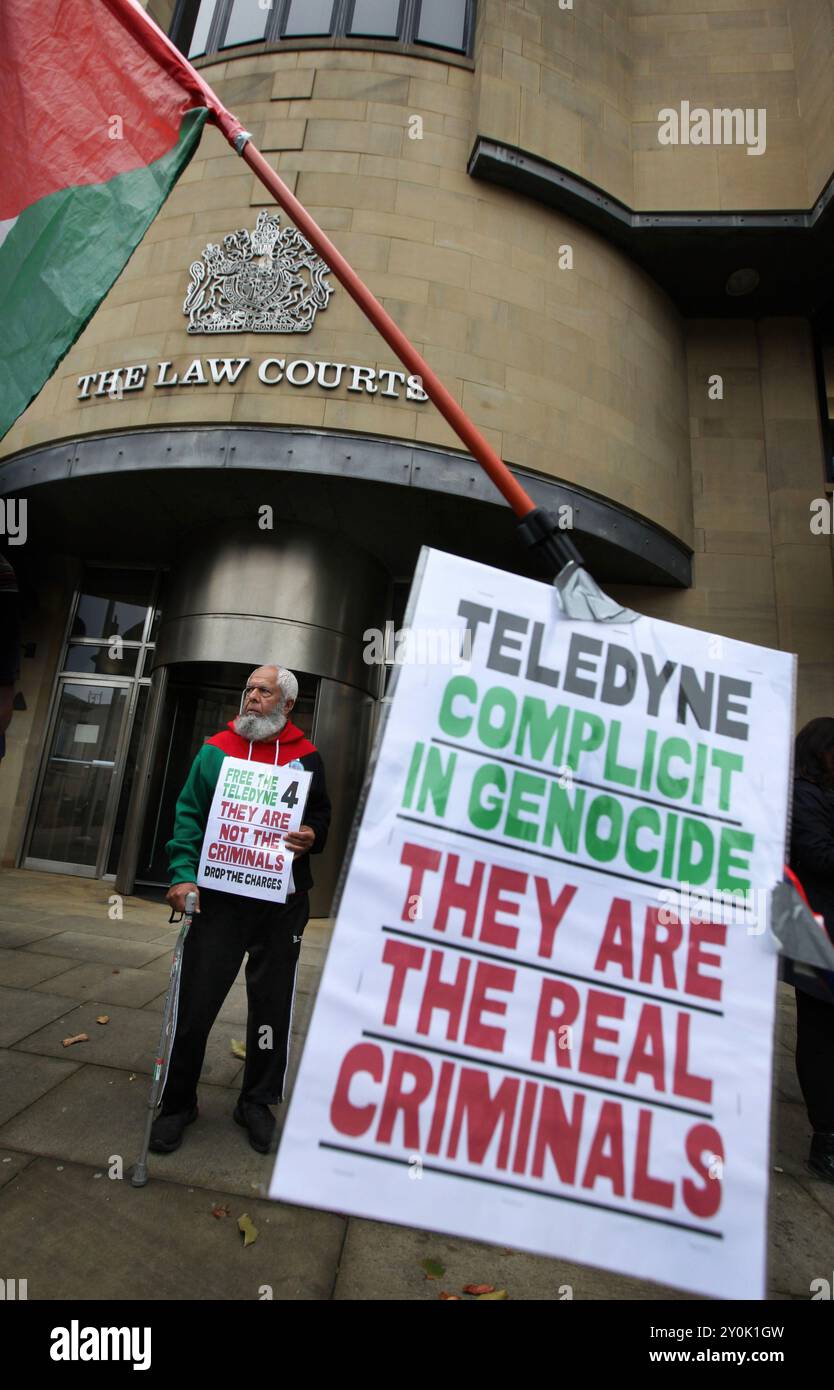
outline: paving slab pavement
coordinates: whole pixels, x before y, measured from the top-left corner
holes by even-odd
[[[36,1057],[6,1049],[0,1049],[0,1126],[17,1114],[29,1108],[36,1101],[79,1069],[79,1064],[71,1061],[44,1057]]]
[[[9,920],[0,923],[0,948],[15,949],[38,941],[56,937],[61,934],[61,927],[55,923],[49,925],[48,920],[42,917],[35,921],[27,922],[22,919],[13,921]]]
[[[0,987],[0,1047],[8,1047],[38,1032],[45,1025],[72,1011],[74,1005],[67,997],[34,991],[4,987]]]
[[[58,974],[45,977],[43,982],[33,983],[33,989],[64,995],[79,1002],[95,998],[107,1006],[120,1004],[134,1008],[140,1008],[159,997],[159,989],[164,990],[160,998],[165,998],[165,982],[170,972],[170,961],[167,961],[165,972],[150,972],[150,968],[121,967],[115,972],[109,965],[99,962],[78,963],[67,958],[65,970]],[[21,961],[27,957],[34,963],[47,957],[40,957],[33,952],[16,952]]]
[[[275,1300],[324,1300],[330,1298],[344,1236],[345,1218],[259,1199],[256,1193],[236,1198],[225,1189],[195,1188],[157,1178],[140,1190],[83,1165],[43,1158],[32,1161],[0,1190],[5,1267],[15,1279],[28,1279],[28,1299],[77,1300],[258,1300],[268,1287]],[[245,1212],[258,1232],[257,1239],[246,1248],[236,1222]],[[212,1208],[228,1206],[229,1216],[213,1217]]]
[[[37,987],[41,982],[55,978],[67,971],[76,963],[69,958],[41,955],[31,952],[0,948],[0,986],[19,988]]]
[[[18,1047],[27,1052],[59,1057],[71,1055],[75,1061],[125,1069],[150,1076],[159,1044],[161,1017],[144,1009],[132,1009],[99,1001],[73,1004],[63,997],[60,1001],[64,1011],[61,1016],[37,1031],[30,1029]],[[241,1062],[231,1055],[228,1043],[215,1026],[208,1042],[201,1079],[210,1084],[228,1085],[240,1070]],[[69,1050],[63,1046],[63,1038],[87,1032],[88,1041],[76,1043]],[[56,997],[16,991],[29,999],[54,1001]],[[105,1025],[98,1025],[97,1016],[106,1016],[110,1021]]]
[[[105,962],[113,965],[137,967],[164,956],[170,955],[170,949],[160,942],[150,943],[126,940],[118,940],[107,935],[95,935],[90,932],[61,932],[57,935],[33,941],[28,945],[31,951],[53,955],[57,954],[79,960]]]

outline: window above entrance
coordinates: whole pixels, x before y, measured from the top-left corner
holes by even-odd
[[[368,39],[388,41],[400,47],[415,45],[467,56],[471,55],[475,0],[269,0],[178,0],[171,25],[171,38],[191,59],[244,44],[263,43],[275,45],[316,38],[346,41]]]

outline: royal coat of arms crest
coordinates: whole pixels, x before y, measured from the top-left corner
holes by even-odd
[[[191,283],[182,308],[189,318],[188,333],[253,332],[308,332],[312,328],[317,310],[326,308],[334,288],[324,281],[330,269],[296,227],[280,227],[278,216],[261,210],[253,234],[242,228],[225,236],[221,245],[207,245],[201,258],[190,265]]]

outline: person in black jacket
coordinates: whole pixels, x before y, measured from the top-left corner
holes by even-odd
[[[795,746],[795,773],[790,854],[790,867],[801,882],[812,910],[823,917],[828,936],[834,941],[834,718],[823,717],[812,720],[797,734]],[[796,1068],[813,1133],[808,1165],[815,1175],[834,1183],[834,1002],[822,981],[796,982],[797,1029]]]

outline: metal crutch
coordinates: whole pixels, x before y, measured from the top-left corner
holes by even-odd
[[[147,1160],[151,1132],[156,1110],[162,1098],[176,1029],[181,971],[181,965],[184,945],[197,905],[197,894],[191,890],[186,896],[183,920],[174,951],[165,1003],[157,1057],[154,1066],[148,1104],[148,1110],[141,1152],[131,1172],[131,1186],[138,1187],[145,1186],[148,1180]]]

